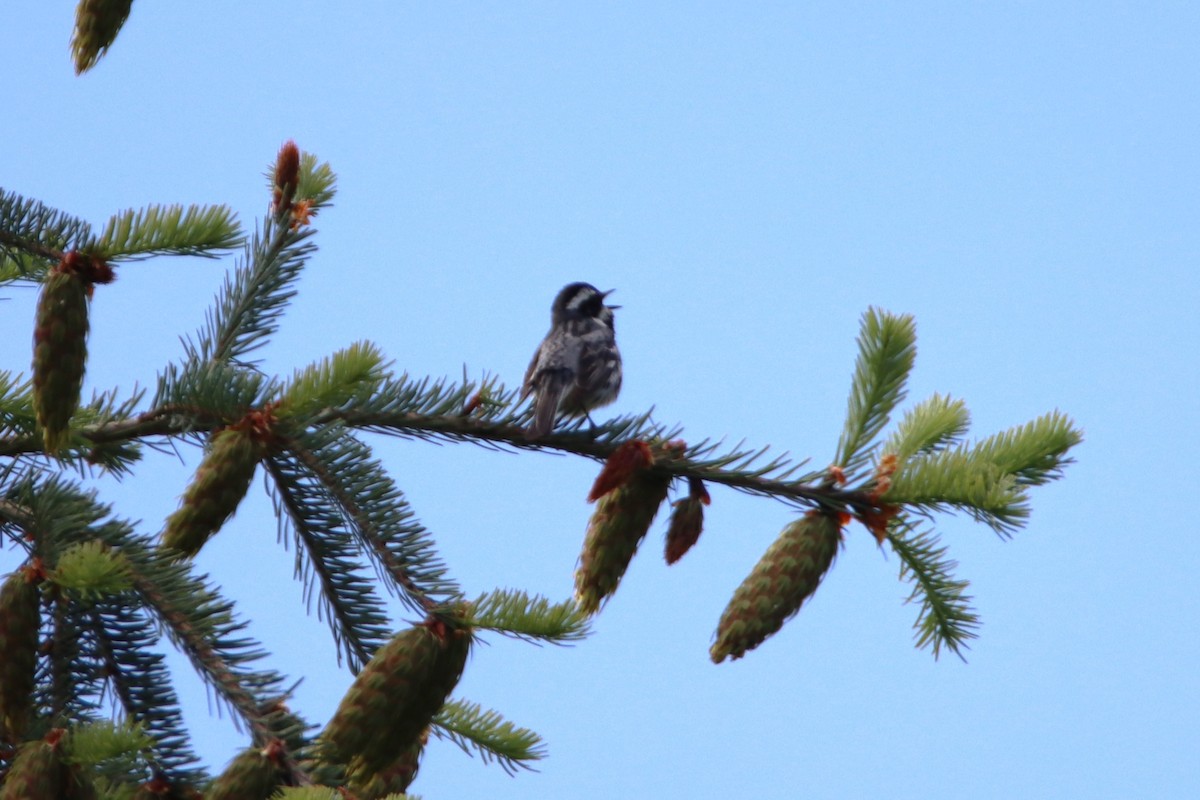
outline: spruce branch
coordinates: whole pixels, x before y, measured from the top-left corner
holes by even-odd
[[[319,586],[318,616],[327,618],[340,658],[344,656],[355,673],[369,661],[376,649],[391,637],[387,614],[356,557],[358,552],[351,534],[347,531],[344,512],[305,465],[288,452],[269,455],[264,462],[272,481],[272,492],[283,537],[289,527],[296,540],[296,575],[303,582],[306,605],[311,603],[314,579]]]
[[[1082,434],[1067,416],[1058,411],[1053,411],[1025,424],[994,435],[977,443],[971,451],[973,456],[984,459],[994,464],[1004,473],[1013,476],[1018,484],[1024,486],[1038,486],[1060,478],[1065,467],[1075,461],[1066,455],[1071,448],[1082,442]]]
[[[79,763],[90,765],[98,777],[119,784],[137,784],[144,773],[145,757],[152,753],[154,742],[146,733],[143,725],[127,721],[117,725],[109,720],[96,720],[75,726],[70,745],[70,757]]]
[[[214,257],[243,245],[244,238],[235,213],[225,205],[212,206],[152,205],[138,210],[130,209],[112,216],[101,234],[85,246],[86,251],[111,260],[135,260],[157,255],[187,255]]]
[[[198,767],[199,759],[191,749],[187,728],[162,655],[153,651],[159,641],[156,627],[141,608],[118,602],[101,602],[87,613],[96,649],[97,666],[126,717],[140,725],[153,742],[154,761],[157,768],[174,779],[191,783],[201,779],[204,773]]]
[[[1001,537],[1008,538],[1027,521],[1030,511],[1026,491],[1013,476],[985,457],[960,445],[956,448],[914,457],[900,465],[882,499],[889,504],[900,505],[927,512],[957,509],[990,526]]]
[[[475,600],[471,608],[470,623],[474,628],[490,630],[515,638],[536,643],[566,644],[581,640],[590,634],[590,616],[584,612],[572,601],[553,603],[541,596],[531,597],[527,592],[505,589],[484,593]]]
[[[249,668],[266,655],[257,642],[243,634],[246,623],[234,617],[232,605],[201,579],[191,576],[188,566],[153,546],[146,537],[138,535],[127,521],[111,516],[111,508],[97,501],[95,490],[83,490],[55,475],[47,477],[33,470],[11,482],[0,506],[0,531],[20,530],[20,538],[31,537],[50,568],[56,566],[58,555],[79,544],[98,540],[123,560],[139,606],[151,613],[173,644],[190,660],[201,678],[234,713],[235,724],[248,727],[255,736],[265,741],[269,732],[265,710],[269,702],[285,695],[282,677],[272,671]]]
[[[323,410],[351,407],[375,395],[384,380],[387,365],[381,352],[373,343],[364,341],[355,343],[302,370],[297,370],[293,378],[282,391],[282,396],[276,407],[276,413],[280,418],[304,420]]]
[[[261,405],[277,391],[275,382],[254,371],[225,363],[212,361],[179,366],[174,364],[168,365],[158,377],[158,383],[151,410],[135,418],[142,422],[153,420],[168,420],[178,427],[178,432],[210,432],[216,425],[229,423],[242,418],[254,408]],[[176,428],[170,427],[162,433],[174,433]],[[126,425],[135,420],[127,418],[121,422]]]
[[[40,202],[0,188],[0,284],[17,280],[40,282],[51,266],[62,259],[66,252],[81,248],[91,236],[91,227],[87,222],[46,205]]]
[[[23,375],[0,370],[0,437],[17,437],[33,435],[36,424],[36,419],[33,407],[31,381]]]
[[[920,531],[907,519],[896,519],[886,537],[901,562],[900,578],[913,584],[908,602],[919,601],[921,605],[914,627],[917,648],[930,647],[936,659],[944,647],[965,660],[963,651],[976,636],[981,621],[971,606],[972,598],[966,594],[969,583],[952,577],[958,563],[947,556],[948,550],[932,531]]]
[[[68,547],[59,554],[55,568],[50,578],[60,588],[66,591],[71,597],[85,602],[123,593],[131,588],[126,566],[122,558],[110,550],[101,541],[93,540]]]
[[[313,216],[321,209],[331,206],[336,193],[336,175],[328,162],[320,162],[314,153],[302,152],[300,158],[299,173],[295,195],[296,202],[307,205],[307,212]]]
[[[532,762],[546,758],[546,748],[540,736],[529,729],[518,727],[495,711],[483,709],[481,705],[453,698],[445,704],[435,717],[431,730],[435,737],[451,741],[469,755],[478,753],[485,764],[493,760],[511,775],[519,769],[533,769]]]
[[[234,616],[232,604],[221,597],[201,580],[189,575],[186,563],[129,540],[122,549],[131,566],[134,588],[159,621],[173,643],[189,660],[202,680],[212,689],[222,704],[233,712],[235,725],[249,729],[257,741],[265,741],[271,734],[264,708],[276,698],[285,695],[282,677],[272,671],[248,669],[249,665],[264,658],[266,653],[257,642],[242,633],[247,624]]]
[[[308,217],[318,209],[329,204],[336,191],[334,174],[327,164],[300,156],[298,183],[308,193],[302,196],[297,188],[292,206],[303,203],[304,216],[297,218],[291,210],[285,215],[268,216],[246,246],[232,279],[227,276],[214,308],[208,312],[205,326],[196,334],[195,341],[187,340],[185,346],[189,362],[235,362],[264,344],[277,331],[279,318],[296,292],[295,285],[308,259],[316,250],[316,245],[310,241],[316,231],[307,225]]]
[[[913,456],[932,452],[957,443],[970,427],[970,416],[964,401],[960,400],[936,394],[909,409],[883,446],[883,452],[896,455],[901,463]]]
[[[185,340],[188,361],[197,364],[236,361],[264,344],[278,328],[278,320],[296,292],[294,286],[306,261],[316,250],[316,245],[309,241],[315,232],[311,229],[293,230],[268,218],[262,224],[262,229],[254,233],[236,267],[233,278],[227,276],[214,308],[207,313],[205,326],[196,334],[195,340]]]
[[[915,323],[912,315],[897,315],[871,308],[864,314],[858,341],[860,351],[854,372],[845,428],[840,438],[834,463],[847,473],[853,473],[869,459],[871,442],[887,423],[892,410],[905,397],[905,383],[915,360]]]
[[[320,428],[281,439],[281,444],[315,479],[342,513],[361,550],[372,562],[385,585],[396,592],[409,608],[423,613],[434,606],[461,598],[462,592],[447,576],[445,566],[437,554],[431,534],[416,519],[415,514],[401,492],[368,447],[340,425],[327,422]]]

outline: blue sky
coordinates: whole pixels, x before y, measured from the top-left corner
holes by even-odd
[[[500,639],[476,650],[458,692],[542,733],[551,752],[541,771],[510,778],[442,743],[431,746],[414,791],[436,797],[1185,797],[1200,791],[1199,546],[1194,531],[1200,219],[1200,9],[1187,3],[464,4],[138,3],[111,53],[87,76],[74,77],[67,48],[74,4],[17,2],[0,11],[7,120],[0,133],[0,184],[98,223],[117,210],[152,202],[229,203],[249,225],[267,209],[263,172],[286,138],[328,160],[340,176],[336,205],[318,218],[320,248],[263,366],[283,374],[361,338],[376,341],[402,371],[453,377],[495,372],[515,384],[546,325],[553,293],[573,279],[615,289],[626,384],[615,410],[684,423],[688,436],[771,443],[822,465],[832,458],[845,407],[859,317],[871,305],[917,316],[919,353],[909,400],[938,391],[966,399],[980,437],[1058,408],[1075,417],[1087,435],[1064,481],[1034,491],[1030,526],[1009,543],[965,519],[940,524],[986,624],[965,663],[915,650],[896,561],[856,527],[817,596],[783,631],[741,662],[711,665],[706,648],[729,594],[792,515],[780,504],[715,490],[703,539],[678,566],[665,568],[657,527],[584,644],[546,649]],[[378,440],[379,450],[469,593],[507,585],[565,598],[582,539],[595,464],[542,454],[502,455],[473,448]],[[335,667],[322,621],[292,619],[303,603],[260,490],[198,561],[240,603],[283,671],[304,679],[296,704],[315,722],[327,718],[351,677]],[[233,261],[155,260],[128,265],[95,296],[89,386],[153,385],[155,370],[178,356]],[[102,483],[103,495],[152,533],[172,509],[196,462],[193,452],[120,484]],[[0,368],[27,370],[34,291],[13,288],[0,308]],[[202,687],[179,673],[204,754],[218,767],[243,743],[225,720],[210,721]]]

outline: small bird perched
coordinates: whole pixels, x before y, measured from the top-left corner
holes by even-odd
[[[613,310],[620,306],[606,306],[603,301],[612,291],[601,292],[588,283],[577,282],[565,286],[557,295],[552,305],[552,322],[550,330],[537,349],[525,375],[521,398],[535,394],[533,423],[525,435],[529,439],[536,439],[550,432],[559,413],[575,416],[586,415],[593,409],[612,403],[618,396],[622,379],[621,357],[616,345]]]

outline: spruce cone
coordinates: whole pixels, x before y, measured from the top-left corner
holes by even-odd
[[[260,448],[249,431],[241,428],[226,428],[217,432],[212,438],[209,449],[183,496],[180,508],[168,518],[161,545],[175,550],[186,557],[193,557],[213,534],[232,516],[249,489],[260,455]]]
[[[279,740],[274,740],[264,748],[250,747],[234,758],[214,781],[205,795],[205,800],[267,800],[282,786],[287,784],[287,774],[281,767],[280,757],[285,749]]]
[[[38,587],[27,569],[19,569],[11,574],[0,589],[0,655],[0,720],[0,734],[7,732],[6,738],[19,742],[32,710],[32,697],[34,690],[40,620]]]
[[[709,650],[712,660],[718,664],[728,656],[737,659],[756,647],[781,627],[813,593],[833,562],[841,537],[840,526],[837,519],[827,514],[813,511],[788,525],[735,592],[718,624],[716,641]]]
[[[111,45],[130,12],[132,0],[81,0],[77,8],[75,32],[71,43],[77,75],[92,67],[101,54]]]
[[[43,285],[38,302],[34,335],[33,380],[33,398],[38,424],[42,427],[45,449],[50,454],[57,452],[68,440],[70,420],[78,406],[86,359],[86,342],[89,328],[88,313],[88,285],[75,270],[61,266],[52,271]]]
[[[44,739],[26,743],[19,749],[0,791],[0,800],[71,800],[81,796],[70,792],[76,777],[63,757],[61,741],[66,732],[61,728],[52,730]]]
[[[470,649],[471,632],[464,619],[465,609],[461,606],[446,612],[435,612],[422,624],[399,633],[380,649],[358,675],[322,734],[322,760],[351,765],[356,772],[364,776],[385,770],[417,742],[460,678]]]
[[[357,759],[353,760],[348,771],[350,777],[349,788],[359,800],[381,800],[392,794],[403,794],[415,779],[419,768],[419,761],[428,738],[427,728],[412,746],[387,766],[374,772],[367,771]]]
[[[598,609],[602,601],[615,591],[639,544],[646,534],[659,507],[665,499],[671,480],[670,476],[643,469],[631,475],[627,483],[602,495],[589,522],[579,566],[575,573],[576,600],[582,610],[591,614]]]

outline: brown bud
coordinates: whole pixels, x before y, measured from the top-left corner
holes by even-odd
[[[595,481],[587,499],[589,503],[598,500],[609,492],[626,483],[634,473],[652,465],[654,460],[650,446],[644,441],[636,440],[623,443],[609,456]]]
[[[299,185],[300,153],[294,141],[289,140],[281,148],[278,155],[273,178],[273,203],[276,215],[280,219],[291,214],[293,202]]]

